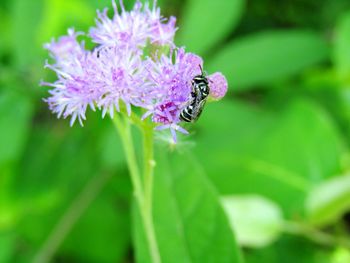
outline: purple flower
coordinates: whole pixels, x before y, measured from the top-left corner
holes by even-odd
[[[52,84],[44,82],[43,84],[54,87],[54,89],[50,91],[51,97],[46,99],[52,111],[65,118],[71,114],[71,126],[77,118],[82,126],[82,120],[85,120],[85,112],[88,105],[94,111],[96,106],[102,109],[103,117],[108,111],[112,119],[115,110],[119,111],[119,102],[123,100],[130,115],[131,110],[131,104],[136,105],[141,105],[142,98],[145,90],[141,88],[145,82],[143,71],[143,64],[140,57],[133,50],[121,50],[116,47],[110,47],[108,48],[99,48],[91,52],[86,50],[83,55],[75,56],[71,55],[70,60],[66,60],[63,68],[61,64],[53,65],[48,64],[45,66],[57,72],[58,80]]]
[[[91,53],[86,52],[79,57],[72,57],[72,60],[66,62],[63,67],[59,62],[57,65],[52,65],[46,64],[46,67],[51,69],[57,73],[58,80],[53,83],[44,82],[41,84],[53,87],[53,88],[50,92],[51,96],[45,100],[49,104],[49,108],[60,117],[62,116],[65,118],[71,115],[71,126],[77,118],[82,126],[82,120],[85,120],[85,112],[88,106],[95,110],[94,102],[100,95],[98,89],[96,89],[94,84],[95,80],[95,70],[93,66],[94,61],[93,56]]]
[[[154,5],[150,9],[147,3],[143,6],[138,0],[130,12],[126,12],[121,1],[121,14],[118,13],[116,4],[113,0],[114,15],[111,20],[107,15],[107,9],[98,13],[97,26],[90,29],[88,37],[98,45],[92,50],[86,50],[83,42],[79,42],[77,38],[85,33],[77,32],[70,28],[67,35],[60,37],[57,41],[53,40],[44,46],[49,52],[53,60],[53,64],[46,63],[46,67],[54,71],[58,78],[54,83],[42,82],[42,84],[51,87],[49,98],[45,99],[50,109],[60,117],[66,118],[71,117],[71,126],[77,119],[82,126],[86,118],[85,114],[88,107],[95,111],[95,107],[102,110],[102,117],[108,113],[113,118],[115,111],[120,112],[120,103],[124,104],[129,116],[133,107],[142,107],[146,112],[141,118],[150,117],[155,124],[157,130],[170,129],[174,141],[176,141],[176,131],[187,134],[188,132],[180,126],[180,112],[193,101],[191,80],[197,75],[202,74],[203,60],[198,56],[191,53],[186,53],[183,48],[176,48],[173,42],[173,38],[176,30],[174,16],[167,20],[160,15],[160,9]],[[220,72],[209,76],[210,96],[214,99],[219,99],[224,96],[227,89],[227,83],[225,78]],[[163,53],[170,48],[170,54]]]
[[[147,79],[152,83],[156,95],[153,99],[152,104],[148,106],[148,112],[146,112],[145,116],[152,115],[152,121],[157,123],[164,124],[157,129],[170,128],[174,136],[174,129],[184,133],[188,133],[186,131],[178,126],[180,113],[183,108],[190,102],[192,89],[191,80],[197,75],[201,74],[201,68],[203,64],[202,59],[196,55],[191,53],[185,53],[184,49],[182,48],[172,52],[167,56],[163,54],[159,60],[154,60],[150,58],[146,61],[146,69],[148,73]],[[175,135],[173,140],[176,140]]]
[[[52,39],[50,43],[45,44],[44,47],[46,49],[50,52],[51,57],[56,60],[56,64],[63,68],[67,66],[68,69],[70,67],[69,63],[72,61],[72,57],[79,57],[84,55],[85,51],[84,47],[84,43],[80,43],[77,41],[77,37],[85,33],[79,32],[75,32],[72,28],[68,30],[68,35],[60,37],[57,42]]]
[[[96,27],[90,28],[90,36],[95,43],[105,46],[132,47],[130,48],[141,49],[145,47],[148,41],[161,45],[166,44],[173,45],[173,40],[176,29],[175,24],[176,19],[172,16],[166,24],[166,19],[160,15],[160,9],[155,7],[155,2],[152,9],[149,8],[148,3],[143,6],[141,2],[137,1],[133,9],[129,12],[125,11],[122,1],[120,2],[121,10],[121,14],[119,14],[115,1],[113,1],[114,16],[111,20],[107,14],[108,9],[104,9],[102,13],[98,11],[98,17],[96,20]]]
[[[95,51],[96,56],[95,57],[95,85],[100,91],[100,96],[96,101],[97,106],[102,109],[102,117],[108,112],[113,119],[114,110],[120,111],[119,102],[122,101],[126,106],[127,111],[130,116],[131,110],[131,105],[141,106],[143,100],[145,88],[144,66],[140,56],[131,49],[121,49],[117,47],[101,47]]]
[[[226,93],[228,88],[228,84],[226,79],[224,75],[222,73],[218,72],[217,72],[207,77],[208,78],[210,87],[210,97],[215,100],[219,100],[224,97]]]

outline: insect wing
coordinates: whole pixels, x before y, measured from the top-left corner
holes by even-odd
[[[195,109],[194,110],[193,117],[193,121],[196,121],[200,116],[202,112],[206,102],[205,98],[204,100],[202,100],[197,104]]]

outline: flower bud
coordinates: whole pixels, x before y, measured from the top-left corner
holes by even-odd
[[[209,93],[210,98],[214,99],[215,100],[219,100],[224,97],[226,93],[228,88],[228,84],[227,81],[225,77],[222,73],[218,72],[208,76],[210,91],[210,95]]]

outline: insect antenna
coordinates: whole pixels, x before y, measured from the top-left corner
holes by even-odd
[[[207,72],[203,71],[203,69],[201,65],[199,63],[199,67],[201,71],[201,75],[203,76],[207,76],[208,75]]]
[[[202,76],[204,73],[201,65],[199,63],[199,67],[201,71]]]

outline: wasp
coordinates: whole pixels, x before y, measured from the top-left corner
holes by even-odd
[[[209,84],[208,80],[204,74],[201,67],[201,74],[194,77],[191,82],[192,88],[191,97],[190,101],[187,106],[185,106],[182,110],[180,114],[180,118],[182,121],[189,122],[195,122],[200,116],[202,112],[206,102],[208,96],[210,91]]]

